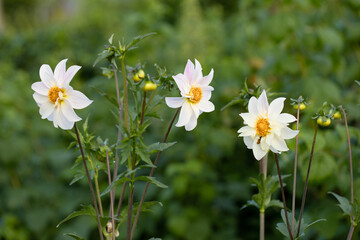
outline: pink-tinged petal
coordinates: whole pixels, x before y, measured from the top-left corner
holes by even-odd
[[[258,115],[258,111],[257,104],[258,106],[258,101],[255,97],[251,97],[249,101],[248,106],[249,113],[253,114],[254,115]]]
[[[52,102],[48,101],[40,105],[39,113],[40,113],[42,119],[46,119],[47,118],[54,112],[55,108],[55,106]]]
[[[71,81],[75,75],[81,68],[81,66],[75,65],[71,66],[70,66],[65,73],[64,80],[64,85],[69,85]]]
[[[188,123],[192,115],[194,115],[191,105],[187,102],[184,102],[181,109],[178,121],[175,126],[178,127],[184,126],[184,125]]]
[[[188,60],[188,61],[185,68],[184,73],[185,76],[189,79],[191,79],[194,72],[194,64],[190,61],[192,60]]]
[[[272,141],[271,142],[271,146],[275,149],[281,152],[286,151],[288,151],[289,150],[287,146],[285,141],[281,138],[275,135],[274,136],[274,137]]]
[[[205,85],[206,86],[210,84],[213,78],[214,72],[212,68],[210,72],[207,76],[206,76],[202,78],[203,79],[198,82],[202,85]]]
[[[202,72],[202,68],[200,63],[199,63],[197,59],[195,59],[195,69],[193,73],[192,78],[190,80],[190,85],[197,83],[199,80],[203,78]]]
[[[254,141],[255,141],[252,137],[248,136],[246,136],[243,138],[245,145],[246,145],[248,149],[252,149]]]
[[[200,101],[197,105],[199,109],[203,112],[211,112],[215,110],[215,107],[213,103],[209,101],[203,99],[203,100]]]
[[[263,91],[259,98],[258,97],[257,108],[259,113],[263,115],[267,115],[268,113],[268,108],[269,106],[266,94],[266,92],[264,89]]]
[[[215,89],[211,86],[205,86],[201,87],[202,89],[202,91],[212,91]]]
[[[181,74],[176,74],[178,75],[172,76],[176,83],[178,87],[182,94],[188,94],[190,90],[191,86],[189,82],[189,78],[188,80],[185,75]]]
[[[188,131],[192,131],[197,125],[197,117],[193,114],[190,119],[188,123],[186,124],[185,125],[185,130]]]
[[[42,82],[36,82],[32,84],[31,87],[36,93],[46,96],[48,96],[48,93],[50,88],[49,88]]]
[[[238,134],[239,133],[241,134],[238,136],[242,137],[249,136],[255,137],[256,133],[256,130],[255,129],[248,126],[244,126],[238,130]]]
[[[252,148],[253,150],[254,158],[255,156],[256,160],[260,160],[265,156],[268,151],[269,150],[265,151],[260,147],[260,144],[257,144],[257,141],[254,141],[253,144]]]
[[[165,100],[166,104],[171,108],[177,108],[181,107],[186,99],[185,99],[181,97],[166,97]]]
[[[69,130],[73,128],[74,124],[74,122],[69,121],[62,113],[60,107],[58,107],[54,112],[54,119],[53,123],[56,128],[59,126],[61,128],[65,130]]]
[[[253,113],[241,113],[240,115],[243,119],[245,124],[251,126],[249,127],[253,127],[254,128],[256,123],[257,117],[258,116],[251,114]]]
[[[56,83],[53,73],[49,65],[45,64],[43,64],[40,68],[39,73],[41,81],[49,88],[50,88],[57,84]]]
[[[277,98],[272,101],[269,106],[268,112],[270,116],[276,117],[280,114],[283,109],[284,105],[284,102],[286,98],[280,97],[281,98]]]
[[[81,119],[74,111],[70,103],[66,98],[63,103],[59,106],[62,114],[68,120],[72,122],[76,122],[81,120]]]
[[[277,121],[281,123],[288,124],[286,123],[290,123],[296,121],[296,118],[292,115],[287,113],[283,113],[279,115],[276,120]]]
[[[55,68],[54,73],[54,77],[57,82],[58,86],[63,86],[64,82],[65,75],[66,69],[66,65],[67,59],[63,59],[63,60],[59,62]]]
[[[281,137],[284,139],[291,139],[297,136],[299,132],[299,130],[293,130],[288,127],[284,127],[283,129],[282,127],[281,133]]]
[[[67,96],[67,99],[70,103],[72,108],[77,109],[82,109],[90,105],[93,101],[88,98],[82,93],[81,92],[76,90],[72,90],[72,88],[69,88],[69,91],[66,92]]]
[[[39,106],[45,103],[45,102],[49,102],[49,98],[46,96],[41,95],[36,92],[33,95],[34,100],[35,100],[38,105]]]

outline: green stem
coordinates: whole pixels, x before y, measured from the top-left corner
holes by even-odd
[[[260,240],[264,240],[265,238],[265,207],[263,206],[261,206],[260,213]],[[265,180],[267,176],[267,170],[268,154],[266,154],[260,161],[260,174],[263,174],[264,178]]]
[[[97,198],[97,200],[99,204],[99,208],[101,217],[105,216],[103,214],[102,202],[100,196],[99,186],[98,181],[98,172],[99,171],[95,170],[94,179],[95,183],[95,187]]]
[[[347,240],[351,240],[352,238],[355,227],[355,226],[352,222],[347,238]]]
[[[110,192],[110,209],[112,224],[112,239],[115,240],[115,234],[116,230],[114,218],[114,198],[112,192]],[[106,148],[106,161],[107,165],[108,179],[109,186],[111,186],[111,174],[110,170],[109,159],[108,151]]]
[[[311,150],[309,162],[306,179],[302,200],[301,208],[299,218],[298,227],[296,237],[297,239],[300,233],[301,222],[304,209],[306,198],[307,191],[308,181],[309,178],[311,165],[313,157],[313,154],[315,146],[316,138],[318,129],[318,125],[316,124],[313,141]]]
[[[134,222],[131,232],[131,240],[134,234],[139,217],[141,211],[142,205],[143,205],[146,193],[149,186],[149,182],[147,182],[143,193],[139,204]],[[178,108],[171,121],[164,138],[163,141],[164,144],[166,142],[172,126],[175,120],[175,119],[179,112],[181,108]],[[159,158],[162,151],[159,151],[155,160],[154,165],[155,166],[156,166]],[[152,176],[155,170],[155,168],[152,168],[151,173],[150,171],[149,177],[153,177]]]
[[[99,235],[101,240],[103,240],[103,237],[101,224],[99,216],[99,211],[98,209],[96,200],[93,187],[92,184],[87,166],[81,142],[76,124],[75,122],[74,127],[78,142],[84,166],[88,181],[92,197],[95,210],[96,214],[96,217],[98,225]]]
[[[294,166],[293,181],[293,185],[292,204],[292,225],[291,223],[292,229],[292,234],[295,235],[295,223],[295,205],[296,189],[297,173],[297,169],[298,151],[298,141],[299,133],[296,137],[295,148],[295,155]],[[300,101],[298,101],[297,113],[296,130],[299,130],[299,126],[300,108]]]
[[[287,228],[289,233],[290,239],[293,240],[293,236],[291,231],[290,228],[288,217],[287,211],[286,202],[285,196],[284,189],[281,176],[279,164],[277,154],[275,153],[274,152],[276,164],[278,173],[279,179],[281,190],[283,202],[285,215]]]
[[[125,125],[127,129],[128,130],[129,130],[129,126],[128,111],[128,96],[127,87],[126,76],[125,67],[124,58],[122,58],[121,61],[122,72],[123,78],[124,97],[124,119]]]

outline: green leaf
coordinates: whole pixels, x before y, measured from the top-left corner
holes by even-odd
[[[118,108],[118,104],[116,99],[115,98],[115,97],[109,95],[105,92],[98,88],[94,87],[91,87],[96,91],[97,91],[100,95],[105,97],[108,101],[116,107]]]
[[[147,212],[151,211],[150,209],[152,206],[159,205],[162,207],[163,206],[161,202],[156,201],[152,201],[150,202],[144,202],[141,209],[141,212]],[[122,223],[127,221],[128,210],[129,209],[125,208],[120,212],[118,219],[118,224],[121,225]],[[135,216],[139,206],[139,203],[135,203],[133,206],[133,216]]]
[[[84,240],[86,239],[82,238],[75,234],[71,233],[66,233],[68,234],[64,234],[64,235],[72,237],[73,239],[80,240]]]
[[[360,81],[356,80],[355,81],[360,87]]]
[[[70,186],[80,180],[84,177],[84,174],[82,172],[78,172],[77,175],[76,173],[73,179],[69,184]]]
[[[134,47],[137,43],[146,38],[153,35],[158,34],[154,32],[151,33],[146,34],[142,35],[141,35],[134,37],[132,41],[126,46],[126,51],[130,51],[136,48]]]
[[[108,58],[109,56],[113,55],[113,53],[109,51],[105,50],[103,52],[98,54],[98,56],[93,65],[94,68],[95,66],[95,65],[104,59]]]
[[[149,154],[151,154],[155,153],[159,151],[163,151],[168,148],[174,145],[176,142],[167,143],[163,143],[157,142],[158,143],[154,143],[148,146],[148,150]]]
[[[153,237],[148,240],[163,240],[161,238],[157,238]]]
[[[259,209],[260,211],[260,206],[258,205],[256,201],[252,200],[248,200],[246,204],[241,207],[240,210],[242,210],[246,208],[246,207],[253,206]]]
[[[331,194],[337,199],[339,203],[338,205],[342,210],[345,215],[351,216],[352,212],[352,207],[349,200],[348,199],[337,194],[333,192],[329,192],[327,193]]]
[[[268,203],[267,207],[274,207],[283,208],[284,205],[282,204],[284,203],[278,200],[272,200]]]
[[[92,205],[86,205],[88,206],[83,206],[83,208],[81,210],[77,211],[75,211],[70,214],[64,219],[56,226],[58,228],[62,223],[66,222],[71,219],[76,217],[86,215],[91,216],[96,218],[96,214],[94,209]]]
[[[112,43],[112,42],[114,34],[112,34],[110,38],[108,40],[111,45]]]
[[[168,188],[168,186],[155,179],[154,177],[144,176],[139,176],[135,178],[135,181],[144,181],[149,182],[153,184],[158,187],[163,188]]]

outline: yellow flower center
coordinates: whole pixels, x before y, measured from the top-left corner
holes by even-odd
[[[202,89],[199,87],[194,87],[192,86],[189,93],[190,98],[189,101],[193,103],[199,103],[202,98]]]
[[[48,93],[48,97],[51,102],[55,104],[57,100],[59,97],[59,92],[63,92],[62,93],[64,96],[62,97],[65,97],[65,93],[65,89],[60,88],[56,86],[55,86],[51,88]]]
[[[270,133],[271,127],[270,129],[270,124],[267,118],[263,118],[261,117],[257,120],[255,128],[256,130],[256,134],[260,136],[260,137],[264,137]]]

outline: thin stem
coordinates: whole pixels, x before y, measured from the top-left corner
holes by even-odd
[[[153,98],[155,95],[155,90],[151,92],[153,93],[151,94],[149,100],[146,105],[145,107],[145,111],[143,112],[146,112],[150,104],[153,99]]]
[[[120,197],[117,210],[116,216],[118,219],[120,212],[123,200],[126,187],[126,182],[124,182],[122,187],[122,191]]]
[[[125,67],[124,58],[122,58],[121,61],[122,72],[123,78],[124,97],[124,119],[125,125],[127,129],[128,130],[129,130],[129,126],[128,111],[128,100],[127,85],[126,78]]]
[[[355,226],[352,222],[347,238],[347,240],[351,240],[352,238],[355,227]]]
[[[132,239],[131,232],[132,216],[133,197],[134,186],[133,183],[130,183],[130,190],[128,200],[128,214],[127,231],[127,240],[131,240]]]
[[[83,161],[84,166],[88,181],[90,189],[92,196],[94,207],[95,209],[98,226],[99,234],[101,240],[103,240],[103,237],[101,224],[99,216],[99,211],[98,209],[96,200],[93,187],[92,184],[87,166],[87,164],[85,158],[78,131],[76,124],[75,122],[74,127],[77,138],[79,146],[79,147]]]
[[[112,224],[112,239],[115,240],[115,232],[116,230],[114,218],[114,198],[112,193],[110,193],[110,208]],[[111,186],[111,175],[109,161],[109,156],[107,148],[106,150],[106,161],[107,165],[108,179],[109,186]]]
[[[351,144],[349,131],[348,126],[346,113],[344,109],[342,107],[341,109],[343,113],[345,125],[346,128],[347,138],[349,153],[349,158],[350,170],[351,194],[351,203],[355,202],[354,201],[354,196],[353,179],[353,170],[352,157]]]
[[[279,179],[281,190],[283,202],[285,215],[287,227],[289,234],[291,240],[293,240],[293,236],[291,231],[290,228],[288,217],[287,211],[286,202],[285,196],[284,189],[281,176],[279,164],[277,154],[275,153],[274,152],[276,164],[278,173]]]
[[[318,129],[318,125],[316,124],[312,146],[309,162],[306,179],[302,200],[300,213],[299,218],[298,227],[297,231],[296,238],[299,236],[300,232],[301,222],[304,209],[306,198],[307,191],[308,181],[309,178],[311,165],[313,157],[313,154],[315,146],[316,138]]]
[[[141,116],[140,125],[142,125],[144,119],[145,111],[146,96],[146,91],[144,91],[143,99],[142,108]]]
[[[143,205],[146,193],[149,186],[149,182],[147,182],[139,204],[134,222],[131,232],[131,240],[133,236],[135,231],[136,225],[138,221],[139,216],[141,211],[142,205]],[[180,108],[178,108],[173,117],[170,123],[164,138],[163,141],[164,144],[166,142],[172,126],[180,110]],[[155,160],[154,165],[155,166],[156,166],[159,158],[162,151],[159,151]],[[155,170],[155,168],[152,168],[151,173],[150,171],[149,177],[153,177],[152,176]]]
[[[95,170],[94,178],[95,182],[95,187],[97,198],[97,200],[99,204],[99,208],[101,217],[105,216],[103,214],[102,202],[100,196],[99,186],[98,181],[98,172],[99,171]]]
[[[260,213],[260,240],[264,240],[265,238],[265,210],[264,206],[261,206]],[[260,174],[263,174],[264,178],[265,180],[267,176],[267,168],[268,154],[266,154],[260,161]]]
[[[298,140],[299,134],[297,134],[295,142],[295,155],[294,166],[293,181],[293,185],[292,204],[292,225],[291,223],[292,229],[292,234],[295,235],[295,223],[295,203],[296,189],[297,171],[298,150]],[[297,113],[296,130],[299,130],[299,126],[300,108],[300,101],[298,101]]]

